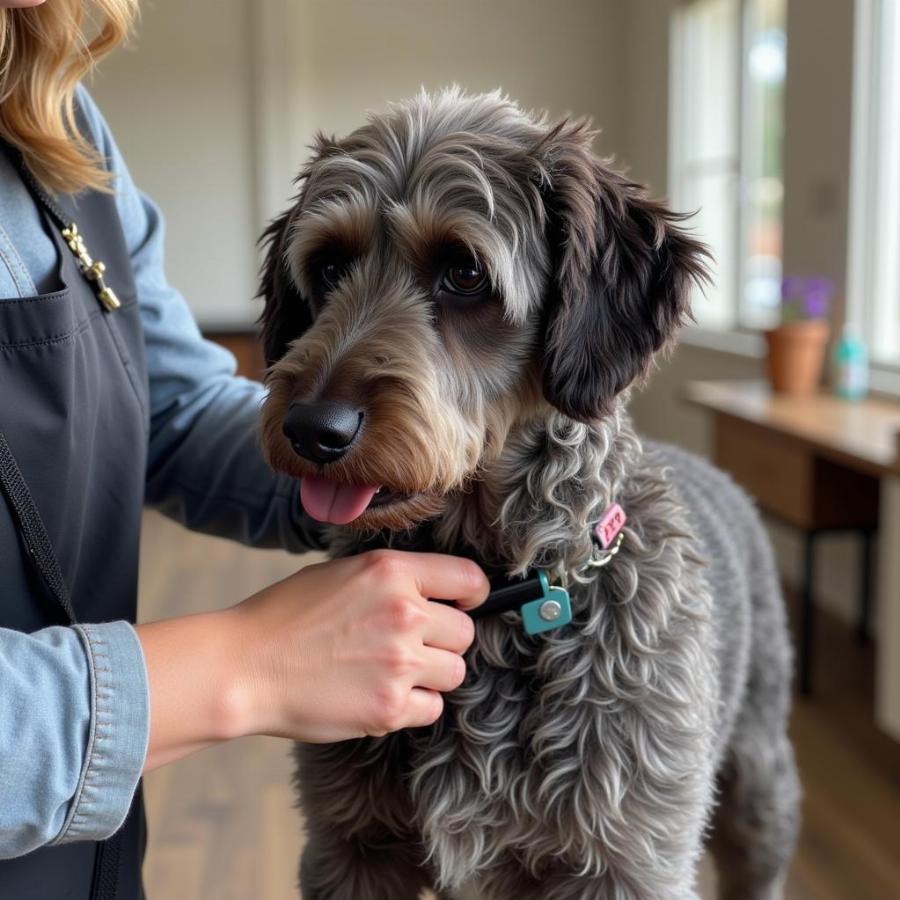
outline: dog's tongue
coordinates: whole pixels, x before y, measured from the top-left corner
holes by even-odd
[[[300,492],[302,505],[308,514],[318,521],[341,525],[347,524],[361,515],[368,506],[378,489],[377,486],[366,485],[360,486],[341,483],[318,476],[304,476],[301,481]]]

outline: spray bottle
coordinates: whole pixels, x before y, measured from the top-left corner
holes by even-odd
[[[846,323],[840,338],[834,347],[833,356],[833,381],[835,392],[841,399],[852,400],[859,400],[866,396],[868,388],[868,353],[866,345],[860,336],[857,328],[851,323]]]

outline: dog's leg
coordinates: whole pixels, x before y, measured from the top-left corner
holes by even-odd
[[[779,900],[799,828],[800,786],[791,745],[787,735],[791,657],[781,593],[768,544],[758,525],[754,530],[754,548],[751,573],[753,605],[751,664],[745,698],[719,776],[720,802],[715,813],[711,848],[716,858],[721,900]]]
[[[799,819],[798,806],[799,792],[791,747],[783,736],[774,745],[758,747],[755,759],[745,756],[732,761],[720,780],[721,800],[715,815],[712,847],[718,873],[720,900],[780,900],[795,841]]]
[[[395,836],[381,836],[376,840],[374,836],[346,838],[333,833],[322,832],[310,835],[301,857],[299,878],[302,900],[417,900],[424,888],[429,886],[426,873],[418,864],[408,845],[397,840]]]
[[[600,875],[585,875],[560,868],[539,878],[529,874],[515,858],[509,858],[481,875],[468,891],[447,894],[449,900],[701,900],[694,885],[688,884],[671,884],[661,890],[658,883],[648,887],[632,872],[624,873],[611,868]]]
[[[399,775],[406,752],[402,735],[393,735],[383,739],[350,741],[329,745],[297,745],[295,752],[298,763],[296,782],[300,787],[308,834],[300,865],[300,882],[303,900],[416,900],[429,877],[422,867],[423,855],[420,842],[410,830],[411,811]]]

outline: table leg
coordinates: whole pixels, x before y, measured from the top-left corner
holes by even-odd
[[[812,672],[815,617],[813,584],[814,580],[815,547],[816,531],[809,531],[804,533],[804,552],[801,615],[800,628],[799,665],[800,693],[808,697],[812,690]]]
[[[871,612],[872,578],[872,554],[874,539],[874,532],[866,530],[861,533],[862,541],[861,549],[860,588],[860,597],[859,616],[857,626],[857,637],[860,644],[868,643]]]
[[[900,476],[886,476],[882,479],[879,536],[880,541],[877,610],[878,616],[877,643],[876,712],[878,724],[893,737],[900,741],[900,551]]]

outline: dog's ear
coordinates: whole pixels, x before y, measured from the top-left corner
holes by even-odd
[[[301,294],[292,277],[286,253],[291,227],[297,209],[296,205],[269,223],[259,242],[265,249],[265,260],[262,267],[259,296],[264,299],[265,305],[259,319],[261,327],[263,346],[267,366],[271,366],[283,356],[290,342],[301,336],[313,324],[310,304]]]
[[[705,281],[707,250],[678,227],[683,218],[648,198],[642,188],[606,166],[591,150],[592,133],[587,122],[562,123],[554,127],[542,143],[551,248],[552,271],[545,311],[543,387],[547,400],[567,415],[581,421],[592,421],[612,411],[615,396],[649,369],[654,354],[669,343],[680,325],[690,316],[691,283]]]

